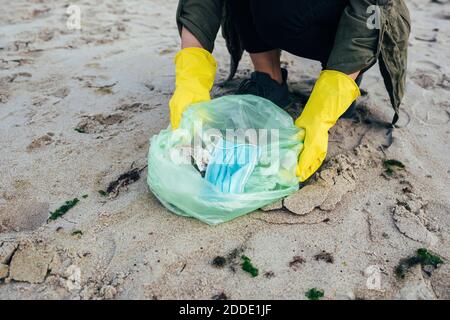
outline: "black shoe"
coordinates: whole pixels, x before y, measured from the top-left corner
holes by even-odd
[[[286,108],[290,105],[292,101],[289,94],[287,83],[287,79],[288,73],[286,69],[282,68],[281,70],[283,83],[281,84],[271,78],[268,73],[258,72],[252,72],[250,79],[246,79],[241,82],[235,94],[250,94],[265,98],[282,108]]]
[[[356,109],[356,101],[354,101],[351,105],[346,111],[340,118],[343,119],[350,119],[354,117]],[[360,86],[362,81],[363,75],[361,74],[356,78],[355,82],[358,86],[359,88]]]

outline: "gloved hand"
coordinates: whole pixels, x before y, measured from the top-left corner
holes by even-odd
[[[330,70],[324,70],[321,74],[315,85],[310,97],[301,115],[295,122],[296,127],[305,129],[304,149],[300,155],[299,161],[296,173],[300,181],[304,181],[308,178],[320,167],[326,156],[328,144],[328,131],[336,122],[339,118],[360,95],[360,91],[354,80],[342,72]]]
[[[172,129],[178,128],[183,113],[191,104],[210,100],[210,91],[212,88],[215,76],[217,64],[213,56],[208,51],[201,48],[185,48],[178,52],[175,58],[176,72],[176,89],[169,103],[170,113],[170,118]]]

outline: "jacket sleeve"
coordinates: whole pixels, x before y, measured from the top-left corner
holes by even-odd
[[[350,74],[362,70],[368,69],[376,62],[379,49],[380,28],[379,21],[376,17],[376,6],[381,0],[350,0],[341,17],[335,39],[335,43],[327,64],[327,69],[335,70]]]
[[[206,50],[212,52],[214,48],[214,43],[221,24],[223,12],[223,0],[179,0],[176,19],[180,34],[183,26],[193,34]]]

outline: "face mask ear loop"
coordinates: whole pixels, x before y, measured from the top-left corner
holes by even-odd
[[[219,139],[219,142],[223,140],[224,140],[222,136],[216,135],[211,135],[210,138],[213,137],[215,137]],[[218,148],[218,145],[213,142],[211,142],[211,144],[214,148]]]

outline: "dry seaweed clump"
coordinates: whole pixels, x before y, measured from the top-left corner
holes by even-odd
[[[401,170],[405,169],[405,165],[401,162],[397,160],[393,159],[387,159],[383,161],[383,164],[385,168],[385,172],[388,176],[392,176],[395,172],[397,170]]]
[[[76,230],[72,231],[71,235],[74,236],[82,236],[83,234],[84,233],[80,230]]]
[[[228,299],[227,295],[223,292],[222,292],[218,294],[217,294],[213,296],[212,295],[212,300],[228,300]]]
[[[333,255],[325,251],[322,251],[322,252],[314,256],[314,259],[317,261],[323,261],[327,263],[333,264],[334,263],[334,259]]]
[[[224,267],[227,261],[225,260],[227,259],[221,256],[217,256],[213,259],[212,264],[212,265],[218,268],[220,268]]]
[[[148,166],[142,166],[144,167],[134,168],[122,174],[115,180],[109,183],[106,190],[99,190],[98,192],[101,196],[113,198],[117,197],[119,193],[122,189],[126,189],[129,185],[139,180],[141,176],[141,172]]]
[[[398,265],[395,270],[395,273],[398,277],[403,279],[410,268],[414,267],[416,265],[420,264],[423,270],[426,267],[431,267],[434,269],[438,268],[442,264],[444,263],[443,259],[437,255],[427,250],[427,249],[422,248],[417,250],[416,255],[407,258],[401,259]]]

